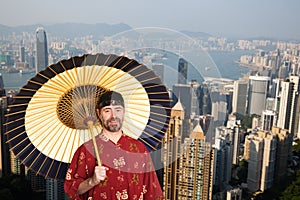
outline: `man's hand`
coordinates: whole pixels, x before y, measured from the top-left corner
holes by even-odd
[[[105,180],[106,176],[106,171],[109,170],[107,167],[101,166],[95,166],[94,173],[92,177],[91,177],[89,181],[89,185],[93,187],[96,185],[98,185],[101,181]]]
[[[106,171],[110,169],[109,168],[102,166],[96,166],[94,170],[94,172],[93,176],[80,183],[80,184],[78,188],[78,193],[79,195],[83,194],[97,185],[102,181],[106,179]]]

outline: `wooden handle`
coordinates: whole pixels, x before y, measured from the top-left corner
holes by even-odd
[[[91,120],[87,122],[88,126],[89,133],[91,138],[92,138],[92,141],[94,146],[97,162],[99,167],[100,166],[102,165],[99,154],[98,149],[98,148],[95,137],[92,130],[93,128],[94,122]]]

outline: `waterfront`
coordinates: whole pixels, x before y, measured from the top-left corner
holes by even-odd
[[[241,76],[250,70],[246,68],[237,64],[235,61],[239,60],[240,56],[251,53],[251,52],[247,51],[243,51],[239,50],[240,51],[213,51],[207,52],[211,59],[215,64],[216,68],[215,70],[209,69],[198,71],[203,77],[216,77],[216,69],[218,72],[218,76],[224,78],[235,80],[239,79]],[[3,70],[0,70],[1,75],[2,74],[4,85],[7,91],[12,90],[18,90],[22,87],[27,84],[27,81],[35,76],[34,72],[29,74],[11,73],[7,73]],[[173,70],[177,69],[178,60],[173,60],[172,65]],[[191,76],[195,74],[190,66],[189,68]],[[172,78],[177,81],[177,76],[168,76]],[[196,77],[191,77],[192,80]]]
[[[22,87],[28,83],[26,82],[36,74],[33,73],[28,74],[14,73],[6,73],[6,71],[4,70],[0,70],[1,75],[2,74],[4,86],[7,91],[12,90],[18,90]]]

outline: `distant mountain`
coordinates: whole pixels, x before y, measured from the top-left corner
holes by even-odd
[[[183,30],[184,31],[179,31],[184,34],[185,34],[190,37],[195,38],[207,39],[208,38],[213,36],[213,35],[203,32],[195,32]]]
[[[67,38],[73,39],[71,38],[83,36],[93,35],[94,39],[100,39],[106,36],[112,36],[119,33],[126,31],[130,32],[126,33],[126,36],[136,37],[137,32],[128,30],[134,30],[128,25],[123,23],[115,24],[98,23],[96,24],[74,23],[58,23],[56,24],[47,25],[37,24],[30,25],[12,26],[0,25],[0,35],[8,35],[14,32],[17,34],[21,34],[23,32],[35,33],[35,32],[38,27],[42,27],[46,30],[47,34],[54,37]],[[181,31],[180,32],[188,36],[193,38],[197,38],[206,39],[212,35],[203,32]],[[169,33],[159,32],[161,33],[153,32],[149,31],[149,33],[147,33],[147,37],[157,37],[157,33],[160,37],[164,37],[164,33],[169,37]]]
[[[0,23],[0,34],[3,35],[7,35],[13,33],[11,32],[19,33],[26,32],[30,32],[35,33],[36,29],[41,26],[46,30],[47,34],[57,37],[67,38],[71,38],[89,35],[93,35],[95,39],[103,38],[105,36],[109,36],[125,31],[133,29],[128,25],[122,23],[110,25],[111,24],[101,23],[94,24],[74,23],[58,23],[60,24],[47,25],[43,25],[39,24],[29,25],[17,26],[13,27],[2,25]]]
[[[13,28],[11,27],[0,24],[0,35],[7,35],[12,33],[13,32]]]

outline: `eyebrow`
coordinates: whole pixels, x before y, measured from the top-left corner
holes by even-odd
[[[108,109],[124,109],[124,107],[120,105],[121,106],[115,106],[115,105],[112,107],[104,107],[102,108],[103,110]]]

